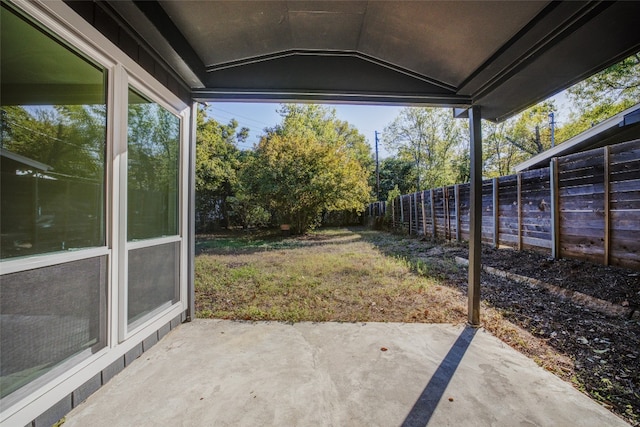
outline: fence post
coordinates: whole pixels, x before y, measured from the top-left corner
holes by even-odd
[[[605,145],[603,154],[604,168],[604,265],[608,266],[610,262],[610,190],[610,147]]]
[[[435,240],[436,238],[436,220],[435,216],[434,197],[434,190],[432,189],[431,188],[430,193],[431,210],[432,228],[432,239]]]
[[[461,232],[460,227],[461,223],[460,216],[460,197],[459,184],[455,184],[454,190],[455,204],[456,226],[456,238],[457,242],[461,242]]]
[[[553,157],[550,162],[550,170],[551,214],[551,239],[552,259],[560,259],[559,247],[560,248],[559,242],[560,238],[559,221],[559,205],[558,182],[558,171],[557,158]]]
[[[492,182],[493,186],[493,244],[494,248],[498,248],[499,244],[499,204],[498,206],[499,200],[499,185],[498,178],[493,178]]]

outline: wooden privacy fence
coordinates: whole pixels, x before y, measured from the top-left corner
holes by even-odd
[[[567,257],[640,270],[640,139],[628,142],[552,159],[549,167],[482,181],[482,241],[493,245],[545,251],[555,258]],[[410,234],[423,235],[436,239],[455,240],[469,240],[469,209],[470,183],[442,187],[400,196],[387,204],[391,225]],[[367,209],[366,214],[372,216],[384,216],[384,208],[377,202]]]

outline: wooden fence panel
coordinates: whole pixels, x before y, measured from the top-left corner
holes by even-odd
[[[522,222],[522,244],[524,248],[533,249],[541,248],[546,249],[551,249],[551,192],[550,187],[549,168],[533,170],[521,173],[521,196],[522,204],[521,208]]]
[[[402,216],[401,225],[402,223],[402,228],[406,234],[409,234],[410,216],[410,195],[403,195],[402,198],[402,210],[401,212]]]
[[[457,216],[456,205],[455,186],[447,186],[446,189],[447,220],[448,238],[450,240],[455,240],[457,235]]]
[[[517,247],[518,243],[518,218],[517,175],[511,175],[498,178],[499,193],[498,194],[498,212],[499,222],[498,227],[499,237],[498,241],[499,245],[504,245],[512,247]]]
[[[573,257],[582,256],[591,261],[602,262],[605,250],[604,238],[604,149],[595,149],[558,159],[558,183],[560,198],[559,204],[560,252],[560,257]]]
[[[482,185],[482,223],[481,227],[482,231],[481,238],[484,243],[493,243],[493,180],[483,180]]]
[[[431,203],[432,203],[429,190],[427,190],[422,192],[424,201],[424,218],[425,216],[424,225],[426,226],[425,231],[425,235],[433,239],[433,232],[432,234],[433,227],[432,214],[431,216],[432,208]]]
[[[640,139],[600,149],[592,150],[556,159],[558,180],[557,187],[557,212],[552,212],[553,204],[549,167],[496,179],[498,193],[494,195],[494,180],[484,180],[482,184],[482,242],[494,243],[494,229],[498,232],[498,245],[536,249],[551,253],[553,242],[552,218],[556,214],[558,223],[558,256],[588,260],[594,262],[622,266],[640,270]],[[403,227],[407,234],[411,224],[411,232],[431,237],[439,239],[456,239],[459,233],[462,240],[469,240],[470,183],[424,191],[397,198],[387,209],[394,209],[391,214],[396,227]],[[383,215],[383,208],[377,207],[366,212]]]
[[[609,263],[611,264],[640,270],[640,139],[610,147],[609,152],[609,189],[610,193],[609,214]]]
[[[460,212],[459,214],[460,216],[461,238],[468,241],[470,237],[470,183],[466,183],[459,186],[460,199],[459,206]]]
[[[440,239],[444,239],[445,233],[445,216],[444,205],[443,188],[437,188],[433,190],[433,210],[435,217],[435,238]]]

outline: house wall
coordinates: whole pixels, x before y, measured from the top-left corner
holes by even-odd
[[[0,426],[51,425],[186,319],[189,307],[189,173],[192,119],[189,89],[122,28],[92,2],[73,2],[73,8],[61,1],[2,2],[2,150],[2,257],[0,261],[0,335],[2,356]],[[10,47],[25,40],[24,56]]]

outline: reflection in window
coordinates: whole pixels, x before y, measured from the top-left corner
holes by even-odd
[[[0,251],[3,261],[21,256],[105,245],[105,190],[106,104],[106,71],[94,65],[14,13],[3,1],[0,7],[0,162],[0,217]],[[0,279],[0,393],[3,405],[25,393],[33,381],[44,381],[67,361],[72,364],[106,346],[106,306],[107,256],[100,256],[2,275]]]
[[[97,67],[29,24],[3,7],[1,17],[1,57],[0,138],[1,178],[0,259],[102,245],[105,245],[104,211],[104,196],[106,129],[105,83],[106,71]]]
[[[130,89],[129,94],[128,129],[128,241],[178,234],[178,204],[180,119],[157,104],[147,100],[136,92]]]

